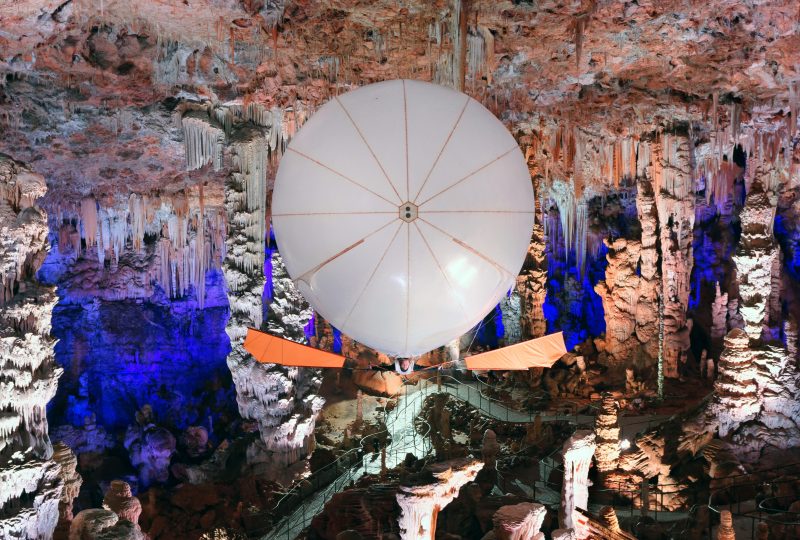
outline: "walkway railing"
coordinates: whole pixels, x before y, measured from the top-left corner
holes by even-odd
[[[297,484],[284,496],[272,510],[273,515],[286,515],[286,517],[267,533],[264,539],[275,540],[281,539],[292,540],[309,525],[314,516],[318,514],[333,495],[352,485],[364,475],[381,473],[384,461],[381,454],[385,453],[385,465],[388,470],[398,466],[410,452],[418,458],[422,458],[428,455],[432,448],[427,432],[423,434],[418,433],[415,422],[421,410],[425,397],[435,392],[435,387],[423,385],[413,391],[407,384],[398,399],[397,406],[384,414],[385,430],[365,437],[356,451],[356,461],[347,467],[341,457],[331,464],[317,471],[304,481]],[[366,459],[367,453],[364,449],[365,440],[376,437],[389,438],[388,446],[372,454],[372,459]],[[299,506],[287,516],[285,505],[289,495],[300,497],[292,502],[296,506],[299,501]],[[335,469],[338,473],[339,467],[345,467],[344,471],[330,481],[330,470]],[[250,536],[262,534],[259,530],[249,530]]]
[[[390,440],[386,449],[386,468],[391,469],[400,464],[409,452],[419,458],[427,456],[432,448],[428,437],[417,432],[414,421],[421,411],[425,397],[441,391],[473,406],[484,416],[507,423],[530,424],[539,417],[542,422],[565,422],[577,427],[592,429],[595,415],[582,413],[585,408],[596,414],[598,404],[559,400],[559,408],[568,410],[559,413],[525,412],[512,409],[502,402],[486,395],[477,384],[461,381],[450,375],[439,373],[437,379],[421,380],[417,386],[404,385],[395,408],[384,412],[385,430],[368,435],[361,439],[359,446],[344,453],[333,462],[316,471],[290,488],[269,511],[250,515],[251,519],[257,516],[286,516],[265,535],[263,540],[293,540],[323,508],[333,495],[353,484],[365,474],[379,473],[381,469],[381,451],[374,452],[371,460],[365,459],[369,452],[367,445],[375,441]],[[639,427],[646,429],[664,420],[658,417],[639,418],[621,417],[624,428]],[[561,451],[557,450],[540,462],[540,476],[547,487],[547,478],[553,470],[558,470],[558,463],[553,457]],[[270,526],[250,528],[249,534],[257,536],[265,533]]]
[[[756,539],[757,524],[765,523],[771,526],[795,528],[789,535],[795,534],[800,528],[800,512],[789,511],[788,507],[794,502],[794,496],[783,498],[779,496],[766,497],[757,503],[755,494],[764,494],[765,490],[780,492],[780,486],[791,486],[790,493],[794,493],[794,488],[797,484],[797,477],[800,472],[800,462],[726,478],[719,480],[725,484],[711,489],[708,501],[708,507],[712,515],[719,515],[722,510],[729,510],[735,521],[750,522],[750,539]],[[714,525],[719,522],[719,517],[710,520],[708,525],[709,536]],[[754,507],[742,509],[742,505]],[[784,475],[790,475],[787,479]]]

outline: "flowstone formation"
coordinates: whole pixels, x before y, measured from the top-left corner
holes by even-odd
[[[39,283],[35,276],[48,251],[46,214],[36,203],[47,191],[44,179],[20,163],[0,153],[0,280],[2,290],[0,297],[0,538],[36,539],[51,537],[59,520],[59,506],[63,483],[59,475],[60,467],[53,459],[53,449],[48,433],[46,406],[55,394],[62,368],[56,367],[53,350],[55,341],[50,335],[52,310],[57,300],[54,289]]]

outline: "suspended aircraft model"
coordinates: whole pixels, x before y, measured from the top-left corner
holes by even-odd
[[[281,160],[272,196],[272,221],[279,252],[299,291],[328,322],[357,341],[395,358],[396,371],[407,373],[414,369],[414,358],[458,338],[481,321],[513,285],[526,256],[534,220],[534,196],[526,162],[514,138],[494,115],[471,97],[438,85],[408,79],[372,84],[333,98],[313,115],[292,140]],[[465,358],[468,370],[508,370],[549,367],[567,351],[560,333]],[[249,329],[244,346],[260,362],[309,367],[345,367],[345,357]]]

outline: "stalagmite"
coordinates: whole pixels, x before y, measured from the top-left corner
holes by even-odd
[[[639,347],[639,342],[636,336],[636,324],[637,309],[640,298],[638,294],[640,277],[636,274],[639,263],[641,244],[637,241],[620,238],[613,241],[603,240],[608,249],[606,257],[608,264],[606,268],[605,279],[597,283],[595,290],[602,300],[606,322],[606,349],[612,365],[627,367],[627,363],[633,359],[635,352]]]
[[[561,505],[559,513],[559,523],[562,528],[574,528],[576,525],[573,514],[576,508],[587,509],[589,493],[588,489],[591,483],[588,477],[589,471],[596,447],[595,440],[595,435],[592,431],[584,430],[578,430],[564,443],[562,450],[564,469],[564,477],[561,494]]]
[[[722,341],[727,331],[728,299],[728,294],[721,292],[719,283],[717,283],[715,290],[715,299],[712,305],[712,315],[711,340],[712,347],[710,357],[711,360],[719,358],[719,354],[722,349]]]
[[[766,191],[761,181],[757,178],[753,181],[740,216],[742,231],[740,242],[733,259],[736,265],[739,288],[739,310],[744,320],[744,329],[753,341],[760,339],[767,314],[767,305],[772,277],[773,260],[779,255],[772,233],[772,227],[778,195]]]
[[[600,410],[595,419],[595,433],[597,446],[595,452],[595,458],[597,469],[600,474],[600,481],[605,485],[606,473],[615,470],[618,465],[620,453],[620,430],[618,420],[618,403],[610,393],[604,393]]]
[[[636,307],[636,337],[642,344],[642,350],[652,364],[656,359],[658,352],[658,316],[659,294],[661,277],[659,272],[658,263],[659,255],[657,249],[657,240],[658,216],[652,182],[648,180],[643,171],[637,174],[637,190],[636,201],[637,213],[641,228],[641,243],[639,265],[639,281],[637,295],[639,300]],[[649,149],[649,145],[639,145],[640,152],[649,155]],[[646,158],[645,165],[649,165],[649,157],[639,159],[640,164]],[[648,151],[644,153],[645,147]]]
[[[103,500],[103,507],[116,513],[120,518],[136,524],[142,511],[142,507],[139,499],[133,496],[130,485],[126,482],[119,480],[113,480],[110,485]]]
[[[788,356],[790,361],[798,362],[798,325],[796,320],[792,315],[784,321],[784,332]]]
[[[747,462],[753,462],[759,459],[764,448],[770,446],[782,449],[800,445],[800,375],[796,363],[789,360],[785,349],[771,344],[754,344],[743,330],[734,328],[725,338],[723,350],[718,363],[714,391],[708,405],[689,421],[687,433],[712,433],[716,430],[720,438],[731,442],[731,450],[738,459]]]
[[[613,507],[607,506],[601,509],[601,514],[600,516],[603,523],[605,525],[610,529],[615,532],[620,531],[619,523],[617,514]]]
[[[57,300],[54,288],[41,285],[35,276],[48,251],[48,230],[46,214],[34,202],[47,191],[44,179],[22,165],[0,154],[0,283],[2,290],[0,297],[0,408],[2,419],[0,423],[0,537],[20,539],[51,538],[59,519],[59,508],[62,485],[58,464],[52,459],[53,449],[48,434],[46,406],[56,393],[57,382],[63,370],[55,365],[54,352],[55,341],[50,335],[52,310]]]
[[[494,532],[496,540],[544,540],[544,533],[539,532],[546,515],[547,511],[543,505],[535,503],[521,503],[515,505],[503,506],[495,512],[492,519],[494,527]]]
[[[716,535],[717,540],[736,540],[736,535],[733,526],[733,522],[731,512],[728,510],[722,510],[720,513],[720,524]]]
[[[75,453],[65,444],[58,442],[53,447],[53,460],[60,466],[59,475],[63,484],[59,506],[59,518],[57,531],[60,531],[62,537],[66,537],[71,523],[73,519],[73,502],[78,497],[82,483],[82,477],[78,474],[76,470],[78,463]]]
[[[547,264],[545,256],[545,233],[541,217],[542,196],[536,196],[535,201],[537,218],[534,223],[531,241],[528,250],[528,255],[516,283],[516,290],[520,297],[520,307],[522,315],[520,322],[523,337],[528,338],[540,337],[546,334],[546,321],[544,317],[543,308],[546,297]],[[537,184],[537,195],[541,194],[538,188],[541,184],[540,180]]]
[[[484,467],[482,462],[466,458],[433,464],[430,468],[432,473],[436,480],[432,483],[412,486],[401,486],[396,496],[397,501],[401,509],[401,514],[399,519],[400,535],[401,540],[433,540],[435,531],[438,513],[457,496],[462,486],[474,480],[478,473]]]

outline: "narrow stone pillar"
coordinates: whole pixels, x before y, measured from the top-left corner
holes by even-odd
[[[559,514],[559,523],[562,528],[575,528],[573,513],[576,508],[587,509],[588,503],[588,489],[591,484],[588,478],[589,471],[596,447],[595,440],[595,435],[592,431],[584,430],[578,430],[564,444],[562,450],[564,462],[564,477],[561,496],[561,506]]]
[[[772,229],[777,201],[777,195],[766,190],[759,179],[753,181],[740,215],[742,230],[740,242],[733,257],[736,268],[736,276],[739,287],[739,310],[744,322],[744,328],[751,341],[760,340],[762,332],[767,316],[767,305],[771,288],[773,263],[779,252],[775,243]]]
[[[601,508],[600,516],[602,523],[611,530],[615,532],[619,532],[621,530],[619,524],[618,517],[613,507],[609,506]]]
[[[609,472],[614,471],[618,466],[620,454],[620,430],[618,422],[618,403],[610,393],[604,393],[600,410],[595,419],[596,448],[595,457],[597,468],[600,474],[600,481],[606,488],[605,480]]]
[[[693,263],[693,231],[695,216],[695,191],[691,171],[692,152],[690,139],[683,135],[679,136],[663,133],[657,142],[652,144],[653,161],[651,171],[658,215],[662,261],[661,268],[661,292],[664,315],[664,338],[663,371],[665,377],[677,379],[679,366],[684,360],[688,349],[691,324],[686,318],[691,287],[690,279]]]
[[[487,429],[484,433],[482,445],[482,455],[484,466],[488,469],[494,469],[496,466],[496,457],[500,447],[496,439],[496,435],[493,430]]]
[[[717,540],[736,540],[735,529],[734,531],[731,512],[727,510],[722,510],[720,514],[720,525],[717,532]]]
[[[63,484],[63,488],[59,504],[59,517],[58,526],[56,532],[56,537],[66,538],[68,534],[70,525],[73,519],[73,504],[74,500],[79,494],[82,483],[82,477],[76,472],[77,464],[77,458],[73,451],[66,444],[59,442],[54,445],[53,452],[53,460],[60,465],[59,475]]]

